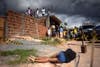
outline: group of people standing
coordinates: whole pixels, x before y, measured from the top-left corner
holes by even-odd
[[[69,29],[67,33],[67,38],[70,39],[76,39],[78,37],[79,29],[76,27],[72,28],[74,29]]]
[[[49,27],[47,33],[49,38],[50,37],[57,37],[64,38],[73,39],[74,38],[75,40],[78,35],[78,29],[79,28],[75,27],[72,29],[65,29],[61,26],[55,25],[53,25]]]
[[[63,38],[63,27],[61,27],[63,26],[53,25],[49,27],[48,30],[47,35],[48,33],[48,37],[59,37]]]
[[[39,9],[40,8],[34,9],[33,9],[29,7],[28,7],[26,11],[25,12],[26,15],[34,16],[35,17],[40,18],[38,17],[48,16],[50,12],[48,9],[43,8]]]

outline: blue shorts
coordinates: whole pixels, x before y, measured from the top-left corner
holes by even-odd
[[[57,57],[59,61],[59,62],[64,63],[66,62],[66,57],[64,51],[61,51],[58,55]]]
[[[59,62],[63,63],[67,63],[71,61],[76,58],[76,52],[71,49],[67,49],[66,51],[62,51],[58,54],[57,59],[58,57]]]

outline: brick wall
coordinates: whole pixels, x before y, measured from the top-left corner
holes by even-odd
[[[8,11],[7,20],[6,19],[7,25],[7,33],[8,37],[11,37],[17,35],[27,35],[31,36],[35,38],[40,37],[38,38],[42,37],[45,37],[46,36],[46,32],[47,30],[45,26],[46,17],[38,18],[34,18],[30,16],[20,14],[12,11]]]
[[[21,28],[22,20],[21,21],[22,17],[21,15],[16,13],[12,11],[9,11],[7,17],[7,22],[6,20],[7,24],[7,31],[8,37],[18,34],[21,32]]]
[[[5,22],[3,17],[0,17],[0,44],[4,39],[4,22]]]
[[[45,25],[46,25],[45,22],[46,22],[46,18],[42,18],[40,19],[34,20],[37,21],[38,29],[39,34],[38,32],[39,36],[39,37],[43,37],[46,36],[47,29]]]

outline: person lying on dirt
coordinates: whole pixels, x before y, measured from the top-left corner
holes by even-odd
[[[58,63],[67,63],[73,60],[73,58],[74,60],[76,56],[76,52],[71,49],[67,49],[67,50],[59,52],[59,53],[51,57],[39,57],[29,56],[28,59],[29,60],[33,62],[45,63],[45,62]]]

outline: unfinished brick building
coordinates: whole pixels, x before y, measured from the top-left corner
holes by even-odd
[[[33,17],[23,14],[12,11],[8,11],[7,14],[6,18],[4,18],[5,20],[5,32],[4,36],[7,38],[13,37],[17,35],[20,35],[18,36],[23,35],[30,36],[34,38],[41,38],[46,37],[47,29],[46,25],[47,17],[45,17],[37,18]],[[57,17],[53,16],[48,17],[50,18],[50,25],[55,24],[60,25],[61,22]]]
[[[22,14],[17,13],[12,11],[8,11],[6,20],[6,24],[7,28],[5,29],[7,29],[6,36],[8,37],[12,37],[16,35],[27,35],[31,36],[35,38],[45,37],[47,28],[45,26],[46,17],[39,18],[39,19],[29,16]]]

